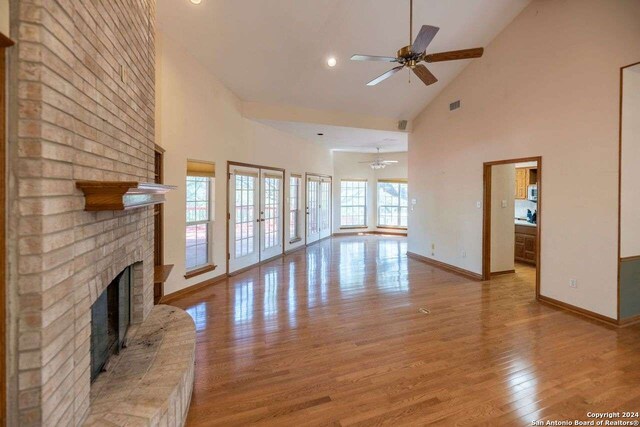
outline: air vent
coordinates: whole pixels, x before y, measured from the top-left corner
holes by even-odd
[[[406,121],[408,120],[401,120],[399,121],[398,122],[398,130],[406,130],[408,122]]]
[[[452,111],[456,110],[460,108],[461,104],[460,100],[457,100],[457,101],[450,103],[450,111]]]
[[[424,307],[420,307],[418,311],[423,314],[427,314],[426,315],[430,314],[430,310]]]

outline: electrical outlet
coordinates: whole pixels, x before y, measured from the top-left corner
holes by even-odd
[[[506,200],[502,200],[501,203],[501,207],[503,208],[507,208],[507,202]]]
[[[570,279],[569,284],[569,286],[573,288],[577,288],[577,279]]]
[[[477,201],[476,204],[476,208],[480,209],[482,206],[481,201]]]
[[[462,258],[466,258],[467,255],[466,250],[462,250],[462,253],[461,251]]]

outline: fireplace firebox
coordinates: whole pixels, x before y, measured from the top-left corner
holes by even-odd
[[[91,307],[91,381],[95,380],[105,367],[110,356],[118,353],[123,346],[124,341],[131,317],[131,268],[127,267],[111,282]]]

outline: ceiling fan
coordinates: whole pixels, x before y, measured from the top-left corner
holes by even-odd
[[[380,149],[381,148],[377,147],[377,154],[376,158],[373,162],[367,161],[363,161],[358,163],[368,163],[371,168],[374,169],[382,169],[386,167],[388,165],[398,163],[398,161],[394,160],[383,160],[380,155]]]
[[[366,85],[374,86],[390,77],[405,67],[409,67],[420,79],[426,85],[430,85],[438,81],[436,77],[420,62],[425,62],[430,63],[454,60],[478,58],[483,55],[484,48],[476,48],[452,51],[430,54],[426,54],[426,49],[439,31],[438,27],[427,25],[423,25],[413,43],[398,50],[395,58],[393,57],[362,55],[352,55],[351,60],[358,61],[369,61],[392,62],[401,64],[371,81]],[[412,38],[413,16],[413,0],[410,0],[410,8],[409,43],[411,43]]]

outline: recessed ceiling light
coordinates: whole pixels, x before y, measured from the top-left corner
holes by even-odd
[[[329,57],[327,61],[327,65],[330,67],[334,67],[337,63],[337,61],[335,57]]]
[[[191,2],[192,3],[196,5],[200,4],[202,0],[190,0]]]

